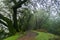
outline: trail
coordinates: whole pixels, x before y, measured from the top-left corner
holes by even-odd
[[[17,40],[34,40],[37,34],[36,32],[27,32],[27,34]]]

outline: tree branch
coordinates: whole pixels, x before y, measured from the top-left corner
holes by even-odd
[[[0,20],[0,23],[6,26],[8,26],[8,25],[4,23],[4,22]]]
[[[26,2],[28,0],[23,0],[25,1],[18,2],[15,6],[14,4],[13,8],[16,9],[22,6],[22,4]]]
[[[16,0],[11,0],[15,3],[13,4],[17,4]]]

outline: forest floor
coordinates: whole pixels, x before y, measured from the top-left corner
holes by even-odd
[[[37,35],[37,33],[35,32],[28,31],[30,32],[26,32],[28,33],[22,37],[21,37],[17,40],[34,40]]]
[[[33,30],[24,32],[20,33],[17,33],[14,35],[3,40],[52,40],[59,39],[60,40],[60,36],[52,34],[47,32],[44,32]]]

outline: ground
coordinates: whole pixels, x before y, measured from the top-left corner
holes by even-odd
[[[55,37],[56,35],[49,33],[43,32],[33,31],[30,31],[26,32],[22,37],[21,34],[16,35],[12,37],[10,37],[4,40],[50,40],[50,39]],[[16,36],[17,36],[17,37],[16,38]]]
[[[17,40],[34,40],[35,36],[36,38],[37,33],[35,32],[27,32],[27,34]]]

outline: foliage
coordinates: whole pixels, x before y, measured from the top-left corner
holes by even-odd
[[[22,10],[21,13],[22,11],[20,19],[18,20],[20,20],[19,24],[20,30],[25,31],[29,29],[30,29],[29,26],[29,22],[33,14],[29,11],[31,10],[25,8],[25,9]]]
[[[56,35],[48,33],[41,32],[37,32],[38,34],[35,39],[36,40],[50,40],[51,37],[51,39],[54,38],[56,37],[54,36],[58,37]]]
[[[36,11],[32,17],[30,21],[31,28],[34,29],[38,29],[42,28],[42,25],[45,24],[45,23],[49,17],[49,13],[46,11],[42,9],[41,9],[37,11]]]
[[[2,24],[9,28],[8,28],[11,34],[15,34],[16,32],[19,32],[19,27],[18,27],[18,23],[17,23],[17,10],[18,8],[22,7],[22,4],[24,4],[27,0],[23,0],[23,1],[19,0],[19,2],[16,2],[16,0],[5,0],[3,2],[4,5],[6,5],[4,7],[7,8],[8,7],[9,9],[8,10],[9,10],[7,13],[9,13],[9,11],[13,11],[9,14],[10,17],[12,17],[12,20],[4,16],[5,16],[0,14],[0,19],[2,19],[3,21],[0,20],[0,22]],[[11,2],[13,2],[14,3],[14,5],[10,5]],[[5,21],[7,24],[4,23],[3,21]],[[5,10],[3,12],[5,12]],[[11,16],[10,14],[12,14]],[[3,8],[3,9],[5,9]],[[4,3],[5,3],[5,4]],[[6,7],[5,7],[6,6]],[[1,10],[2,11],[2,10]]]
[[[0,19],[4,20],[4,21],[8,23],[4,25],[7,26],[11,34],[12,33],[14,33],[15,32],[13,27],[12,22],[11,20],[7,18],[0,14]],[[4,23],[3,21],[2,25]],[[14,30],[11,30],[12,29]],[[13,32],[13,31],[14,31],[14,32]]]
[[[18,33],[15,34],[16,34],[3,40],[17,40],[18,39],[18,37],[22,36]],[[20,35],[20,36],[19,35]]]
[[[60,13],[59,13],[59,7],[58,7],[59,6],[59,1],[54,0],[53,1],[51,0],[51,5],[47,4],[47,1],[44,0],[44,1],[43,0],[40,0],[41,2],[40,2],[41,5],[40,6],[41,6],[45,8],[42,8],[43,9],[35,10],[35,9],[38,9],[37,7],[34,7],[34,6],[36,6],[35,2],[32,1],[34,4],[33,4],[29,2],[30,0],[28,1],[28,0],[18,0],[17,2],[16,0],[4,0],[2,4],[3,4],[3,7],[2,6],[0,7],[2,13],[0,13],[0,23],[3,24],[4,26],[8,27],[9,30],[9,32],[12,35],[12,34],[15,34],[16,32],[19,32],[19,31],[27,31],[27,30],[31,30],[31,29],[44,29],[47,30],[49,33],[57,34],[57,35],[60,35],[60,15],[59,15]],[[30,7],[27,7],[27,6],[31,6],[32,8],[31,9],[29,9]],[[54,9],[53,7],[55,7],[56,4],[56,7],[55,10]],[[34,11],[34,13],[31,13],[31,11]],[[39,6],[38,2],[37,5]],[[20,9],[19,12],[18,9]],[[8,12],[9,9],[9,12]],[[7,16],[6,16],[7,13]],[[54,2],[52,3],[52,2]],[[46,3],[44,4],[44,3]],[[52,6],[53,5],[53,7]],[[7,8],[9,8],[7,9]],[[44,9],[46,9],[44,10]],[[55,11],[57,11],[55,12]],[[38,0],[39,1],[39,0]],[[2,2],[2,1],[1,1]],[[42,3],[41,3],[42,2]],[[46,4],[46,5],[45,4]],[[48,5],[48,6],[47,6]],[[33,8],[34,7],[34,8]],[[52,9],[53,8],[53,9]],[[58,9],[58,10],[57,9]],[[52,10],[53,10],[53,11]],[[2,21],[3,20],[3,21]]]

